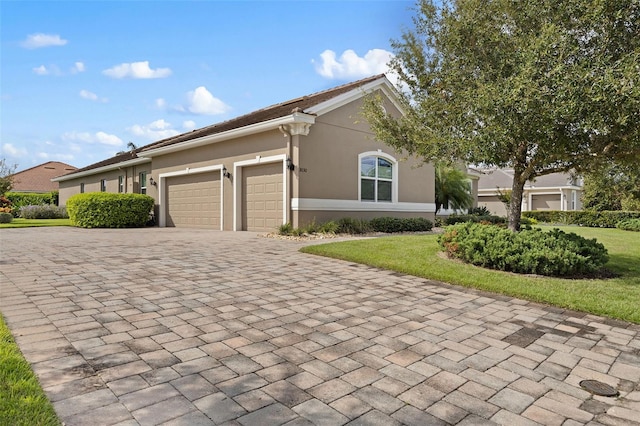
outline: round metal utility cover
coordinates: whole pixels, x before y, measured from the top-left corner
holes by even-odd
[[[595,395],[611,397],[616,396],[619,394],[617,390],[609,385],[605,383],[599,381],[593,380],[582,380],[579,384],[582,388]]]

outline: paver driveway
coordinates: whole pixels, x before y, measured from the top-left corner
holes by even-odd
[[[87,230],[67,228],[2,229],[1,308],[24,354],[32,366],[65,425],[191,425],[216,424],[268,425],[413,424],[497,424],[520,425],[631,424],[640,418],[640,326],[458,288],[378,269],[297,253],[303,243],[261,238],[255,234],[173,229]],[[619,389],[619,398],[595,397],[578,386],[582,379],[596,379]]]

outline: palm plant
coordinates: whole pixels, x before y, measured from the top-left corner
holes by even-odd
[[[435,169],[435,194],[436,214],[442,207],[457,210],[465,210],[473,207],[473,197],[470,190],[468,179],[465,172],[455,167],[443,164],[436,164]]]

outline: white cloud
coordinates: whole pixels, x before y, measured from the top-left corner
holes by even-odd
[[[5,155],[16,158],[23,157],[25,157],[28,153],[26,149],[18,147],[16,147],[12,144],[8,143],[6,143],[2,145],[2,151]]]
[[[33,72],[38,75],[46,75],[50,74],[50,71],[46,66],[42,65],[41,66],[33,68]]]
[[[162,98],[158,98],[157,100],[156,98],[155,104],[157,108],[162,109],[166,108],[167,104],[165,100]]]
[[[187,93],[187,104],[183,107],[178,109],[189,111],[194,114],[203,115],[211,115],[222,114],[228,111],[231,108],[219,99],[214,97],[203,85]]]
[[[336,53],[331,50],[326,50],[321,53],[319,63],[313,60],[316,70],[321,76],[332,79],[347,79],[368,77],[377,74],[389,72],[388,64],[394,55],[390,52],[382,49],[373,49],[368,51],[363,57],[359,57],[354,50],[349,49],[344,51],[340,57],[336,59]]]
[[[144,79],[165,78],[171,75],[172,71],[168,68],[158,68],[154,70],[149,67],[149,61],[140,61],[142,62],[124,63],[105,70],[101,73],[110,77],[119,79],[123,78]]]
[[[186,120],[185,122],[184,120],[182,127],[187,130],[195,129],[196,125],[195,121],[191,120]]]
[[[37,33],[35,34],[31,34],[27,36],[26,40],[21,43],[21,46],[28,49],[33,49],[52,46],[61,46],[66,45],[68,41],[55,34],[49,34]]]
[[[53,153],[41,152],[37,152],[35,156],[43,160],[64,161],[62,162],[69,161],[75,159],[74,155],[68,154]]]
[[[84,72],[86,69],[84,63],[80,62],[75,62],[73,67],[72,67],[70,72],[73,74]]]
[[[171,124],[163,119],[159,119],[146,125],[142,125],[136,124],[126,129],[136,136],[143,137],[150,140],[159,140],[178,135],[180,132],[172,128]]]
[[[96,94],[87,90],[82,89],[79,93],[80,97],[84,98],[85,99],[97,102],[105,103],[109,101],[108,100],[107,98],[101,98]]]
[[[120,146],[124,143],[120,138],[114,135],[111,135],[101,131],[94,134],[87,132],[74,132],[67,132],[62,135],[62,139],[69,142],[80,142],[92,144],[96,143],[101,144],[112,146]]]

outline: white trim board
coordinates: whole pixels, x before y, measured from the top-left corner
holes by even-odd
[[[382,212],[386,211],[393,212],[420,213],[435,213],[436,208],[434,203],[421,203],[399,202],[395,203],[381,202],[370,202],[354,200],[326,199],[300,198],[292,198],[291,202],[292,210],[297,211],[363,211]]]

